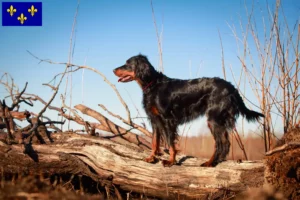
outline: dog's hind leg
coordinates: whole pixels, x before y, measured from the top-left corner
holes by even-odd
[[[226,160],[226,156],[227,156],[230,150],[230,143],[228,131],[224,130],[226,131],[223,133],[221,133],[222,149],[222,151],[219,158],[219,162],[225,161]]]
[[[223,126],[218,125],[215,121],[208,121],[208,126],[214,138],[215,142],[215,147],[214,152],[210,160],[202,164],[201,166],[208,167],[213,167],[217,165],[219,163],[225,160],[230,148],[230,145],[228,137],[228,132],[227,132],[225,127]]]
[[[207,124],[214,138],[215,143],[214,147],[214,151],[213,154],[209,160],[201,165],[201,166],[208,167],[212,167],[216,165],[217,164],[216,161],[217,160],[219,156],[219,151],[221,150],[219,150],[221,145],[220,144],[220,140],[219,142],[218,137],[216,137],[215,127],[215,123],[210,121],[207,121]]]
[[[164,167],[170,167],[175,164],[176,164],[176,154],[177,152],[175,146],[175,142],[177,135],[177,123],[175,123],[171,120],[165,120],[164,122],[165,126],[164,126],[162,134],[163,134],[166,141],[169,147],[169,151],[170,157],[169,155],[169,160],[162,160],[162,163]]]

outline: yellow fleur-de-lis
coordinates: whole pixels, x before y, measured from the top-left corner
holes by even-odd
[[[35,5],[32,5],[31,8],[28,9],[28,13],[29,11],[33,17],[35,13],[35,12],[39,11],[33,6]]]
[[[7,9],[7,13],[8,11],[12,17],[13,15],[16,11],[16,9],[11,5],[9,9]]]
[[[21,13],[20,17],[17,18],[20,22],[22,25],[26,19],[27,21],[27,17],[23,15],[25,14]]]

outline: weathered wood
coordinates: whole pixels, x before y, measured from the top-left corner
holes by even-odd
[[[21,121],[25,119],[26,119],[26,117],[25,112],[11,111],[9,111],[9,112],[12,117],[12,118],[17,119]],[[1,118],[5,117],[5,114],[3,112],[0,112],[0,118],[3,117]]]
[[[37,174],[43,172],[59,174],[67,173],[82,174],[90,177],[96,181],[109,181],[123,190],[137,192],[145,195],[171,199],[176,198],[190,198],[205,199],[214,194],[214,197],[224,195],[229,191],[237,193],[244,190],[249,187],[256,187],[263,184],[263,175],[264,167],[262,161],[237,163],[233,161],[224,162],[213,168],[208,168],[200,167],[204,160],[181,155],[177,156],[177,162],[181,165],[176,165],[169,168],[164,168],[161,163],[151,164],[144,162],[143,159],[148,156],[149,151],[142,150],[135,145],[125,145],[102,138],[66,133],[62,133],[51,135],[55,142],[49,145],[35,145],[25,148],[29,155],[23,153],[25,150],[23,145],[6,145],[0,141],[0,168],[3,173],[17,173],[26,171],[32,174]],[[163,155],[164,159],[169,155]]]

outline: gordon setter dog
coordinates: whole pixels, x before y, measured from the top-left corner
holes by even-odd
[[[150,120],[153,129],[152,148],[151,155],[145,159],[146,162],[153,163],[157,160],[155,156],[159,154],[159,149],[161,137],[166,141],[169,147],[170,159],[161,161],[164,166],[171,166],[176,163],[176,158],[175,140],[178,135],[177,130],[179,125],[192,120],[200,116],[206,115],[208,126],[215,140],[215,150],[210,160],[202,164],[202,166],[211,167],[215,166],[220,162],[224,161],[230,149],[230,142],[228,136],[228,132],[235,128],[235,124],[237,119],[240,114],[245,117],[248,121],[254,121],[265,115],[251,110],[246,107],[237,89],[230,83],[220,78],[202,78],[187,80],[183,80],[170,78],[159,72],[158,73],[145,56],[141,55],[130,57],[126,62],[126,64],[115,69],[113,71],[119,78],[118,82],[129,82],[135,80],[140,86],[143,91],[143,106]]]

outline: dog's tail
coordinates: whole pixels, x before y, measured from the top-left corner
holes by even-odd
[[[243,117],[245,117],[247,121],[258,121],[259,117],[266,117],[263,114],[252,110],[249,110],[244,103],[243,99],[242,98],[238,92],[236,89],[235,96],[234,94],[236,102],[238,106],[238,108]]]

